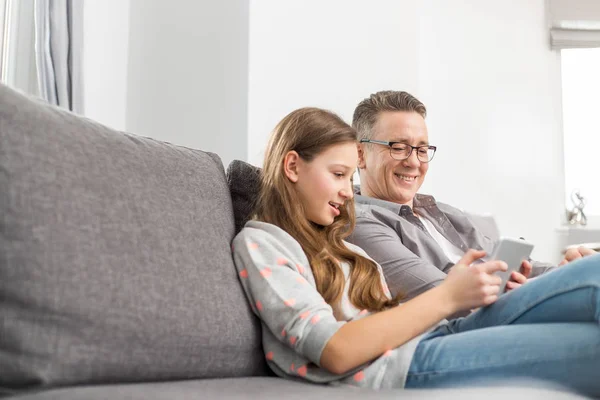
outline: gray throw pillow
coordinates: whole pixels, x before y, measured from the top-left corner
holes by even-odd
[[[239,160],[234,160],[229,165],[227,169],[227,179],[232,199],[235,222],[236,230],[236,234],[240,231],[252,215],[260,192],[260,184],[261,170],[260,168]]]

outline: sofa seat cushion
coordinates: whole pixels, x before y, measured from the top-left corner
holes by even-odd
[[[294,382],[278,378],[258,377],[250,378],[212,379],[191,381],[84,387],[58,389],[18,396],[13,400],[74,400],[78,399],[95,400],[174,400],[215,399],[240,400],[244,399],[287,400],[325,399],[332,400],[358,400],[371,399],[394,400],[410,399],[429,400],[437,399],[452,400],[497,400],[516,399],[539,400],[573,400],[586,398],[564,391],[554,390],[541,384],[524,384],[509,386],[423,390],[387,390],[377,391],[347,386],[343,387],[320,386],[301,382]]]
[[[222,163],[217,155],[116,131],[29,98],[0,84],[0,394],[31,387],[101,382],[120,382],[258,375],[266,374],[260,339],[260,325],[250,310],[236,274],[229,245],[235,232],[232,205]]]

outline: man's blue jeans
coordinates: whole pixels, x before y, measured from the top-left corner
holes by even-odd
[[[514,379],[531,379],[547,381],[574,389],[588,395],[600,396],[600,254],[578,260],[535,279],[520,288],[501,296],[493,305],[483,308],[464,318],[455,319],[426,335],[419,344],[410,367],[405,388],[427,388],[476,385],[495,383],[505,384]]]

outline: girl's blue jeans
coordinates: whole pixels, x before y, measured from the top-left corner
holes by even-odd
[[[501,296],[494,304],[479,310],[464,318],[455,319],[424,336],[417,348],[410,367],[405,388],[432,388],[489,384],[507,384],[516,379],[544,381],[570,388],[587,395],[600,397],[600,255],[594,255],[575,261],[537,278],[519,288]]]

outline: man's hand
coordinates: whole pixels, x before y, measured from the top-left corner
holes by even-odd
[[[528,279],[531,274],[532,270],[532,265],[527,260],[523,260],[522,264],[519,272],[515,271],[512,272],[509,281],[507,282],[505,292],[511,291],[520,287],[527,282]]]
[[[568,249],[565,253],[564,259],[557,266],[562,266],[568,263],[583,257],[595,254],[597,254],[597,252],[591,249],[581,246],[581,247]]]

